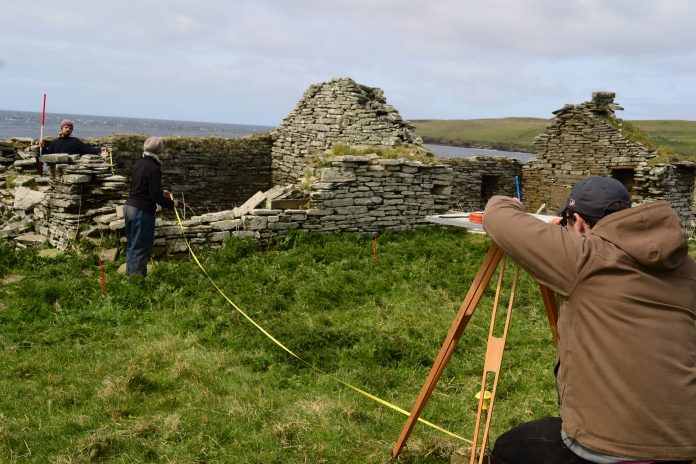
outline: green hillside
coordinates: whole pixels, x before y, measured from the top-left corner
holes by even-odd
[[[686,155],[690,158],[696,157],[696,121],[672,120],[632,120],[631,123],[649,135],[657,147],[670,147],[675,153]]]
[[[534,138],[543,131],[551,123],[551,119],[531,118],[499,118],[495,119],[443,120],[417,120],[411,121],[415,128],[416,133],[427,143],[434,143],[459,146],[467,146],[481,148],[491,148],[515,151],[531,151],[531,145]]]
[[[416,133],[427,143],[484,148],[492,148],[516,151],[532,151],[532,140],[552,122],[549,118],[510,118],[457,120],[412,120]],[[696,156],[696,121],[668,120],[633,120],[627,122],[646,133],[656,147],[663,151],[670,151],[683,156],[679,158],[692,159]]]

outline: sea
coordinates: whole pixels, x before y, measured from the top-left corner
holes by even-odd
[[[266,132],[274,128],[269,126],[155,119],[124,117],[45,113],[43,136],[56,136],[59,130],[58,126],[63,119],[71,119],[75,124],[73,135],[80,138],[99,137],[121,134],[142,134],[150,136],[217,136],[229,138]],[[38,139],[41,132],[41,113],[9,110],[0,110],[0,139],[10,139],[14,137],[27,137]],[[482,156],[501,156],[515,158],[524,163],[535,155],[531,153],[505,151],[431,144],[425,144],[438,157],[444,158]]]

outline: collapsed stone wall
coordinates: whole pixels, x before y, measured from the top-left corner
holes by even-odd
[[[554,112],[556,120],[533,141],[537,155],[523,168],[526,203],[535,207],[545,204],[548,211],[553,212],[563,203],[573,185],[583,178],[593,175],[611,176],[621,181],[630,190],[634,204],[660,200],[667,200],[680,218],[685,227],[693,227],[696,222],[696,164],[688,162],[652,165],[648,162],[658,154],[637,142],[630,140],[620,132],[622,121],[614,117],[615,111],[622,108],[614,103],[615,93],[595,92],[591,101],[576,105],[568,105]]]
[[[621,122],[614,119],[614,111],[621,108],[614,104],[614,94],[606,92],[595,92],[591,101],[576,105],[567,105],[563,108],[553,112],[555,118],[552,124],[534,140],[534,149],[537,156],[531,159],[524,167],[524,193],[527,204],[537,208],[544,204],[551,211],[562,205],[572,186],[580,180],[591,175],[626,177],[621,179],[629,189],[633,189],[635,168],[647,166],[647,161],[656,155],[641,144],[628,140],[610,121]]]
[[[105,163],[103,158],[98,155],[80,155],[52,154],[42,156],[42,161],[48,165],[49,177],[48,189],[44,190],[45,197],[38,202],[34,211],[35,232],[40,236],[46,237],[51,246],[64,250],[70,241],[76,239],[81,225],[89,227],[98,216],[114,214],[115,205],[125,202],[122,192],[127,191],[127,178],[114,174],[109,164]]]
[[[273,132],[276,138],[272,149],[273,167],[273,179],[275,184],[295,183],[299,181],[310,164],[310,157],[322,154],[334,145],[339,143],[351,146],[392,146],[397,144],[420,143],[420,139],[414,133],[410,124],[402,119],[397,110],[393,106],[388,105],[381,89],[358,84],[348,78],[339,78],[323,83],[311,85],[292,111]]]
[[[667,201],[681,220],[684,227],[692,229],[696,226],[696,163],[688,162],[679,162],[672,164],[660,164],[653,166],[641,166],[636,169],[636,186],[633,193],[633,202],[638,203],[659,200]]]

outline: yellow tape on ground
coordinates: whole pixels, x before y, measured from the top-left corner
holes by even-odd
[[[198,259],[185,235],[185,230],[177,209],[174,208],[178,223],[191,256],[204,274],[216,289],[232,307],[274,343],[296,359],[312,369],[330,378],[364,396],[406,416],[410,416],[409,412],[374,395],[350,384],[322,370],[301,358],[277,339],[249,316],[230,299],[219,287],[211,277]],[[423,419],[419,417],[418,422],[419,422],[441,432],[470,444],[474,444],[472,441]]]

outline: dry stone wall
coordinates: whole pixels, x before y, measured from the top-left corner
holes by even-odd
[[[190,205],[183,220],[184,233],[194,248],[217,248],[233,237],[250,237],[263,242],[293,231],[351,232],[375,235],[427,225],[426,216],[457,210],[481,210],[493,194],[515,195],[515,176],[522,176],[523,200],[534,211],[543,203],[552,211],[564,200],[572,184],[589,175],[613,175],[629,185],[636,202],[664,199],[671,203],[686,225],[694,226],[696,165],[690,163],[650,166],[647,162],[655,153],[623,137],[614,117],[613,93],[595,93],[592,101],[559,109],[552,125],[536,139],[537,157],[526,166],[511,158],[476,157],[426,163],[404,159],[385,159],[374,154],[336,157],[326,153],[336,142],[351,146],[392,145],[419,142],[379,89],[359,85],[349,79],[338,79],[311,87],[281,126],[272,133],[233,139],[189,137],[168,137],[162,154],[163,186]],[[141,155],[144,135],[121,135],[87,141],[113,147],[113,156],[55,154],[42,157],[48,168],[43,176],[36,175],[38,148],[20,140],[0,143],[0,211],[4,220],[0,238],[13,239],[19,247],[47,242],[62,249],[80,232],[80,236],[123,235],[122,203],[126,200],[131,166]],[[157,222],[155,247],[158,252],[179,253],[187,250],[178,222],[160,212]]]
[[[41,160],[48,165],[49,187],[45,192],[45,198],[35,207],[34,216],[36,233],[47,238],[52,246],[62,249],[66,248],[70,240],[74,240],[81,225],[90,227],[96,217],[114,214],[115,205],[125,202],[124,192],[127,192],[127,178],[114,174],[109,164],[100,155],[82,155],[52,154],[43,156]]]
[[[621,108],[614,103],[615,94],[607,92],[595,92],[591,101],[576,105],[568,105],[554,112],[555,119],[545,132],[537,137],[534,144],[537,155],[523,169],[525,202],[535,208],[545,204],[551,213],[563,203],[573,185],[583,178],[593,175],[612,176],[624,183],[631,192],[634,204],[658,200],[667,200],[682,220],[685,227],[693,227],[695,222],[695,187],[696,167],[693,163],[685,162],[666,165],[650,165],[649,160],[657,154],[639,143],[627,139],[620,130],[622,120],[614,118],[614,111]]]
[[[691,162],[681,162],[672,164],[661,164],[653,166],[644,166],[637,168],[637,181],[632,200],[636,203],[658,200],[664,200],[668,202],[680,218],[685,228],[693,229],[696,225],[696,164]]]
[[[161,155],[163,187],[173,192],[178,199],[184,198],[186,203],[194,204],[199,213],[230,209],[243,203],[257,191],[264,191],[272,187],[271,162],[271,151],[273,140],[269,133],[251,136],[235,138],[207,137],[164,137],[164,150]],[[128,177],[133,165],[142,154],[142,147],[146,136],[134,135],[118,135],[94,140],[95,144],[113,147],[113,162],[116,173]]]
[[[207,214],[183,220],[184,233],[194,248],[217,248],[231,237],[251,237],[262,242],[283,236],[292,230],[323,232],[350,232],[377,235],[385,231],[401,231],[427,225],[426,216],[444,213],[449,209],[454,170],[443,164],[431,164],[405,160],[383,159],[375,155],[338,157],[326,162],[328,166],[315,170],[316,182],[310,185],[302,208],[284,209],[269,209],[276,195],[288,191],[277,187],[267,192],[258,193],[242,206],[233,210]],[[160,252],[178,253],[187,251],[179,222],[163,219],[157,221],[156,246]],[[108,226],[113,230],[121,230],[125,225],[120,217]]]
[[[641,145],[627,140],[616,127],[610,124],[608,117],[613,117],[613,94],[595,93],[592,101],[577,105],[568,105],[554,113],[556,117],[554,122],[544,133],[537,137],[534,144],[537,156],[528,163],[524,170],[525,192],[530,205],[539,205],[546,203],[547,207],[554,209],[562,204],[569,191],[570,187],[583,178],[592,175],[601,175],[610,176],[615,170],[625,170],[632,171],[637,166],[644,165],[654,154]]]
[[[370,146],[375,145],[390,146],[407,143],[420,142],[409,123],[403,120],[396,109],[387,103],[382,90],[358,84],[348,78],[341,78],[310,86],[296,106],[274,131],[276,138],[273,147],[273,179],[275,184],[295,183],[300,180],[310,162],[310,157],[320,155],[337,143],[353,146]]]
[[[544,203],[552,212],[563,203],[573,185],[587,176],[596,175],[626,177],[622,179],[629,189],[633,189],[636,167],[647,167],[647,161],[656,154],[640,144],[628,140],[610,121],[621,121],[613,119],[615,109],[620,109],[614,102],[614,93],[598,92],[593,94],[592,101],[576,105],[567,105],[563,108],[554,112],[555,118],[553,123],[533,141],[536,155],[524,168],[524,193],[528,204],[536,208]]]
[[[482,206],[482,179],[501,177],[489,194],[509,193],[519,163],[513,160],[485,159],[479,166],[476,160],[455,160],[439,163],[427,163],[402,159],[386,159],[373,154],[362,156],[348,156],[320,159],[321,167],[314,168],[312,181],[301,190],[291,184],[258,191],[240,206],[221,211],[191,216],[191,209],[185,211],[184,223],[185,233],[194,248],[218,248],[231,237],[253,237],[261,242],[293,230],[379,234],[387,230],[405,230],[426,225],[426,216],[442,213],[465,204],[460,195],[474,194],[476,210]],[[35,229],[21,240],[28,245],[48,241],[52,246],[63,249],[76,237],[98,237],[116,233],[123,236],[125,225],[120,209],[126,198],[128,178],[118,173],[127,171],[125,164],[134,160],[128,154],[143,143],[137,138],[113,139],[115,159],[97,155],[44,155],[41,159],[48,166],[43,176],[24,174],[14,178],[21,187],[3,190],[3,198],[11,198],[3,206],[5,210],[26,216],[26,220],[16,224],[20,229],[33,220]],[[177,253],[186,251],[186,244],[172,215],[158,214],[155,248],[159,252]],[[23,230],[9,228],[0,232],[6,238],[17,237]],[[177,162],[169,157],[163,157],[163,164]]]
[[[476,156],[478,157],[451,159],[442,161],[453,170],[452,194],[449,202],[452,209],[460,211],[474,211],[483,210],[487,201],[494,195],[516,196],[515,177],[522,178],[522,163],[513,158]]]

